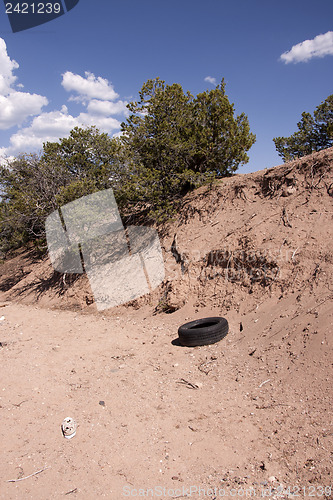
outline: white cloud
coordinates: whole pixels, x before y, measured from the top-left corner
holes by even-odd
[[[60,111],[54,111],[42,114],[34,118],[30,126],[25,128],[20,129],[17,133],[13,134],[10,139],[10,146],[2,151],[2,155],[15,154],[19,152],[24,152],[42,148],[44,142],[56,142],[60,138],[68,136],[71,130],[75,127],[88,127],[94,125],[103,132],[109,133],[120,128],[120,122],[114,118],[101,116],[97,117],[86,113],[81,113],[76,117],[69,114],[65,105]]]
[[[47,98],[37,94],[32,94],[25,92],[18,91],[13,87],[17,78],[12,72],[19,67],[18,63],[10,58],[7,53],[7,48],[4,40],[0,37],[0,129],[4,130],[20,124],[28,117],[38,115],[41,111],[42,107],[48,104]],[[17,86],[23,88],[22,83]]]
[[[109,101],[115,100],[119,97],[108,80],[101,77],[95,77],[94,73],[85,72],[85,78],[77,74],[68,71],[61,76],[63,76],[62,85],[67,92],[76,91],[82,98],[95,99],[93,98]]]
[[[62,75],[62,85],[64,89],[70,92],[74,91],[78,94],[76,99],[84,109],[76,116],[70,114],[66,105],[61,106],[61,109],[47,112],[41,109],[48,104],[47,98],[37,94],[22,92],[23,84],[17,85],[13,71],[20,66],[8,56],[5,42],[0,37],[0,129],[5,129],[15,126],[22,125],[10,138],[8,147],[0,146],[0,164],[3,158],[23,152],[29,152],[41,149],[45,141],[55,142],[64,137],[68,137],[71,130],[75,127],[83,127],[95,126],[100,130],[111,135],[116,135],[120,128],[121,122],[112,115],[121,115],[128,116],[127,101],[118,100],[118,95],[109,81],[101,77],[96,77],[91,73],[86,72],[84,77],[68,71]],[[28,117],[31,117],[28,123],[22,124]]]
[[[11,88],[15,81],[17,77],[13,76],[13,71],[19,67],[18,63],[15,61],[10,59],[7,53],[7,49],[5,41],[0,37],[0,95],[6,95],[10,92]]]
[[[54,111],[46,113],[43,113],[37,117],[34,118],[30,126],[24,129],[25,130],[31,129],[34,133],[41,137],[44,136],[60,137],[61,134],[65,134],[69,133],[71,129],[78,125],[78,120],[64,110],[60,111]]]
[[[92,114],[108,116],[116,114],[123,114],[128,115],[128,109],[126,108],[127,102],[120,100],[116,102],[104,101],[94,99],[88,102],[87,108],[88,112]]]
[[[98,116],[94,116],[87,113],[79,113],[78,120],[82,125],[87,126],[95,126],[103,132],[110,133],[114,130],[120,128],[121,122],[114,118],[110,117]]]
[[[36,115],[40,113],[43,106],[48,105],[48,100],[44,97],[36,94],[32,94],[14,91],[7,96],[0,95],[0,129],[4,130],[20,124],[28,117]]]
[[[216,78],[214,77],[209,76],[205,77],[204,81],[208,82],[214,85],[216,85]]]
[[[323,57],[329,55],[333,55],[333,31],[328,31],[327,33],[318,35],[313,39],[304,41],[298,44],[293,46],[290,50],[284,53],[279,58],[287,64],[290,63],[306,62],[315,57]]]
[[[7,154],[28,151],[34,149],[41,149],[43,143],[49,141],[53,142],[58,140],[61,137],[66,137],[74,127],[79,125],[78,119],[68,114],[64,108],[62,111],[55,111],[41,114],[33,119],[30,126],[21,129],[10,137],[10,145],[6,152]]]

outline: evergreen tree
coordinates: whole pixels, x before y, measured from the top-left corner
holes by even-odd
[[[297,124],[298,130],[289,137],[277,137],[273,139],[278,153],[285,162],[295,158],[304,156],[320,150],[333,146],[333,95],[330,95],[325,101],[318,106],[312,115],[307,112],[303,112],[301,121]]]
[[[250,131],[248,120],[244,113],[234,118],[234,106],[229,101],[225,93],[224,81],[213,90],[202,93],[195,98],[188,92],[184,93],[180,84],[167,85],[163,80],[156,78],[145,83],[139,93],[139,100],[128,105],[131,114],[125,123],[122,123],[122,141],[130,155],[135,166],[135,178],[137,185],[137,195],[139,199],[164,210],[188,190],[210,180],[215,176],[220,177],[232,174],[239,165],[248,161],[247,152],[255,141],[255,137]]]
[[[229,175],[237,170],[239,165],[247,163],[249,159],[246,153],[255,142],[255,135],[251,133],[248,119],[244,113],[234,117],[234,105],[230,103],[225,91],[225,84],[223,79],[221,83],[214,89],[197,95],[192,104],[193,126],[194,132],[195,145],[192,158],[192,166],[195,171],[206,172],[214,172],[217,176],[221,177]]]

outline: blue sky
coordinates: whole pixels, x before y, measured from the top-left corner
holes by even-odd
[[[143,83],[151,78],[159,77],[169,83],[179,83],[193,94],[213,88],[224,76],[227,94],[237,113],[245,112],[248,116],[251,129],[258,139],[249,152],[250,162],[239,169],[239,173],[254,171],[283,163],[276,152],[272,138],[280,135],[287,136],[294,132],[303,111],[311,112],[333,92],[333,2],[329,0],[309,1],[229,0],[172,0],[168,2],[156,0],[126,0],[115,2],[111,0],[80,0],[77,6],[64,15],[46,24],[13,34],[2,2],[0,6],[0,154],[9,156],[40,149],[44,141],[65,137],[74,126],[94,125],[112,135],[119,132],[119,126],[126,116],[126,102],[135,99]]]

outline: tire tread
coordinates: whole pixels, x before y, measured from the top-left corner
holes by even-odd
[[[203,319],[190,322],[179,327],[178,332],[179,340],[182,345],[192,347],[213,344],[223,339],[228,334],[229,328],[228,321],[224,318],[203,318]],[[216,323],[206,328],[202,326],[196,329],[195,324],[202,324],[211,322],[213,319]]]

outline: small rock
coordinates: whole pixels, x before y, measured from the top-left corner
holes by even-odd
[[[270,476],[268,479],[269,482],[275,482],[276,480],[275,476]]]
[[[293,195],[296,191],[296,187],[294,186],[289,186],[287,187],[283,190],[282,195],[283,197],[287,197]]]

